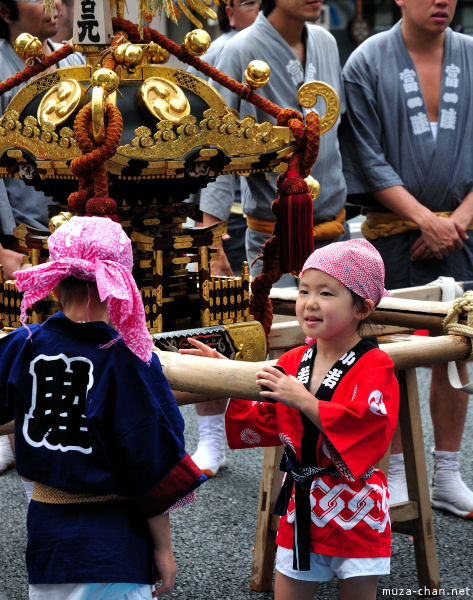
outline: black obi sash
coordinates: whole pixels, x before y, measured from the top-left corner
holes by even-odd
[[[293,555],[293,570],[310,571],[310,546],[311,524],[310,490],[314,478],[322,473],[327,475],[342,476],[336,468],[319,467],[316,463],[317,448],[320,432],[316,426],[303,412],[299,411],[303,427],[303,433],[301,441],[301,462],[297,458],[295,453],[290,447],[286,446],[279,468],[286,473],[286,477],[274,506],[273,513],[282,516],[286,514],[293,489],[294,487],[295,509]],[[341,380],[350,369],[366,352],[379,347],[375,337],[361,339],[353,348],[338,359],[325,376],[315,395],[320,401],[331,401],[338,385]],[[303,355],[297,371],[297,378],[308,390],[310,383],[310,378],[317,349],[316,342],[306,350]],[[372,469],[362,477],[370,477]]]

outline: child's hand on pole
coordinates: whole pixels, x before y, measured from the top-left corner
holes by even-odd
[[[262,387],[260,394],[265,400],[274,402],[278,401],[288,406],[302,410],[303,403],[311,399],[313,402],[314,397],[297,378],[292,375],[288,376],[278,367],[264,366],[256,375],[256,384]]]
[[[224,355],[207,345],[194,338],[187,338],[187,340],[194,348],[179,349],[179,353],[182,354],[201,356],[211,358],[228,359]]]

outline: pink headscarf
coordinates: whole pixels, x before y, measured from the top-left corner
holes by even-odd
[[[300,273],[299,278],[307,269],[315,269],[320,270],[330,275],[342,283],[349,289],[361,297],[372,299],[376,308],[382,297],[389,296],[389,292],[384,287],[385,268],[381,256],[374,246],[365,239],[353,239],[351,240],[332,243],[314,251],[305,262]]]
[[[57,229],[48,239],[50,262],[15,272],[17,288],[24,293],[21,305],[21,322],[25,325],[27,317],[26,309],[49,294],[65,277],[72,276],[82,280],[96,282],[101,302],[107,300],[110,320],[128,347],[141,359],[147,363],[151,360],[153,341],[147,328],[144,308],[140,293],[132,275],[133,259],[131,241],[119,224],[102,217],[73,217]]]

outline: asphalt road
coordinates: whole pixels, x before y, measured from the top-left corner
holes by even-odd
[[[183,600],[268,600],[273,597],[272,592],[256,593],[249,588],[262,456],[262,449],[227,451],[227,467],[214,479],[203,485],[198,492],[198,502],[172,513],[172,523],[175,555],[179,570],[176,588],[169,598]],[[26,600],[28,596],[24,562],[26,499],[17,473],[13,470],[0,477],[0,600]],[[434,524],[444,597],[473,597],[473,520],[467,521],[439,511],[434,511]],[[394,596],[425,597],[425,590],[418,590],[413,544],[407,535],[393,534],[391,574],[379,580],[378,599]],[[428,408],[429,369],[421,368],[418,372],[419,387],[429,478],[432,471],[430,451],[432,444],[432,430]],[[462,469],[464,480],[473,489],[472,441],[473,427],[473,407],[470,407],[463,441],[462,456]],[[183,408],[186,424],[186,438],[189,451],[193,451],[197,439],[194,409],[189,406]],[[321,585],[317,598],[331,600],[338,598],[336,581]]]

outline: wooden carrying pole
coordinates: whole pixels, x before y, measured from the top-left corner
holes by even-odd
[[[274,365],[277,361],[251,362],[226,360],[193,356],[161,351],[156,351],[160,359],[163,369],[172,389],[212,397],[232,397],[253,400],[261,400],[259,394],[260,388],[255,383],[256,373],[264,365]],[[460,336],[441,336],[433,338],[421,336],[405,336],[406,340],[393,343],[381,344],[380,348],[390,355],[399,370],[434,363],[441,363],[466,359],[470,353],[470,339]]]

